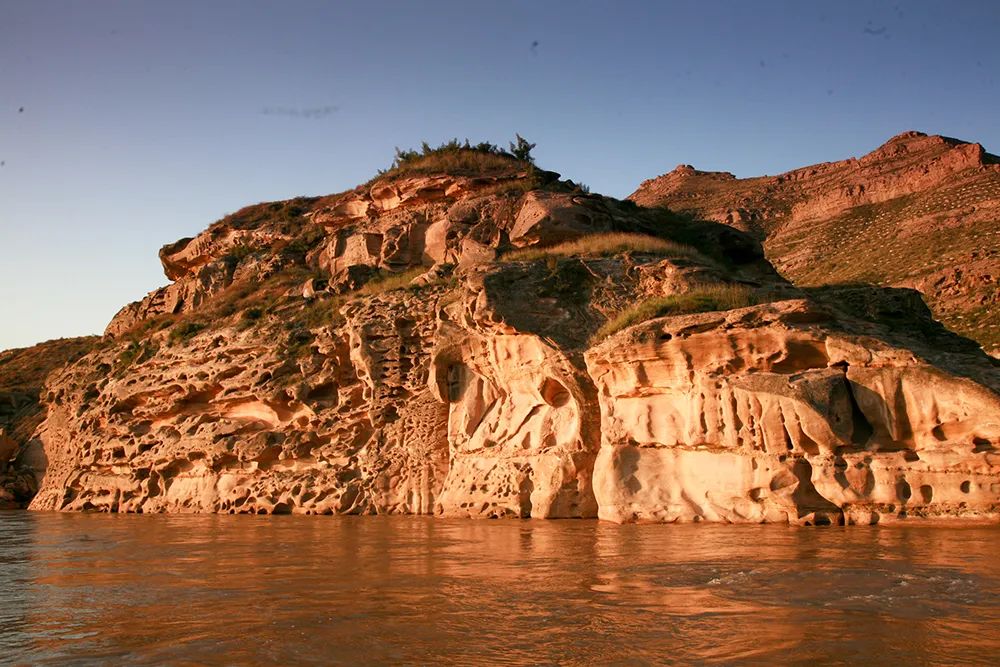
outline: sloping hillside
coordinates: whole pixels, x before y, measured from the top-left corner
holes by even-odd
[[[738,179],[724,172],[703,172],[686,165],[642,184],[629,198],[644,206],[663,206],[752,232],[762,240],[768,257],[782,274],[802,286],[858,282],[914,288],[923,293],[935,316],[955,331],[978,341],[994,356],[1000,355],[1000,161],[977,144],[907,131],[864,157],[814,165],[775,176]]]

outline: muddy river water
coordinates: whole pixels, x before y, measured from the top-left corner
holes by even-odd
[[[397,517],[134,516],[0,512],[0,664],[566,664],[917,664],[1000,663],[1000,526],[923,525],[807,528],[777,526],[615,525],[593,521],[487,521]]]

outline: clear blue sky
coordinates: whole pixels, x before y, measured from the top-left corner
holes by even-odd
[[[165,282],[155,252],[166,242],[197,233],[214,220],[252,202],[341,191],[363,181],[391,160],[394,149],[455,137],[505,142],[518,132],[535,142],[538,162],[607,195],[626,196],[641,182],[683,163],[750,176],[866,153],[897,132],[913,129],[974,140],[1000,151],[1000,2],[564,2],[414,2],[96,1],[0,0],[0,248],[0,350],[50,338],[100,332],[119,307]]]

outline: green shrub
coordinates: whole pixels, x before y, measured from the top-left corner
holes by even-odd
[[[142,363],[152,358],[159,351],[159,345],[155,342],[151,340],[141,341],[133,338],[116,358],[114,364],[114,377],[122,377],[127,370],[136,363]]]
[[[310,330],[338,323],[343,320],[339,312],[344,300],[340,297],[326,297],[324,298],[316,298],[306,303],[300,311],[291,315],[296,325],[301,325]]]
[[[266,224],[284,226],[299,222],[301,216],[309,211],[318,198],[314,197],[297,197],[290,200],[262,203],[245,207],[236,212],[226,216],[212,226],[218,233],[227,228],[246,230],[252,230]]]
[[[239,242],[231,247],[229,251],[222,256],[222,260],[229,270],[232,271],[242,262],[242,260],[253,255],[260,250],[256,247],[243,242]]]
[[[697,287],[686,293],[648,299],[620,313],[606,322],[591,338],[590,344],[594,345],[617,332],[634,325],[652,319],[672,315],[728,310],[750,306],[760,302],[756,294],[751,289],[740,285],[712,284]]]
[[[306,254],[322,242],[326,237],[326,231],[322,226],[315,224],[309,224],[296,237],[291,240],[284,246],[279,251],[282,257],[291,261],[298,262],[304,261]]]
[[[172,346],[178,343],[185,343],[201,331],[207,328],[206,324],[195,321],[184,321],[175,326],[170,332],[168,339],[170,345]]]
[[[502,257],[502,261],[532,261],[552,257],[589,256],[611,256],[629,252],[653,254],[674,257],[701,258],[700,253],[692,247],[656,237],[637,233],[605,233],[590,235],[554,246],[539,248],[528,248],[512,251]]]
[[[282,360],[291,361],[303,356],[311,349],[311,345],[315,339],[314,334],[302,324],[296,322],[288,333],[278,355]]]
[[[531,155],[531,151],[537,144],[529,142],[520,135],[516,133],[514,142],[509,142],[509,152],[518,160],[534,164],[534,159]]]

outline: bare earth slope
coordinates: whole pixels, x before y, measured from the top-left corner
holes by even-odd
[[[41,484],[32,509],[128,512],[413,513],[471,517],[602,517],[610,520],[867,523],[913,517],[996,517],[1000,508],[1000,368],[977,345],[942,328],[912,289],[798,289],[777,274],[751,235],[720,223],[698,221],[592,194],[513,158],[460,153],[392,172],[344,194],[252,206],[160,251],[171,284],[122,309],[99,344],[82,359],[50,376],[44,395],[47,414],[29,445]]]
[[[663,206],[732,225],[761,237],[769,259],[782,274],[802,286],[856,282],[915,288],[924,294],[935,315],[950,328],[980,342],[994,356],[1000,355],[1000,161],[977,144],[907,131],[864,157],[809,166],[776,176],[738,179],[727,173],[697,171],[685,164],[665,175],[644,182],[629,198],[644,206]]]

